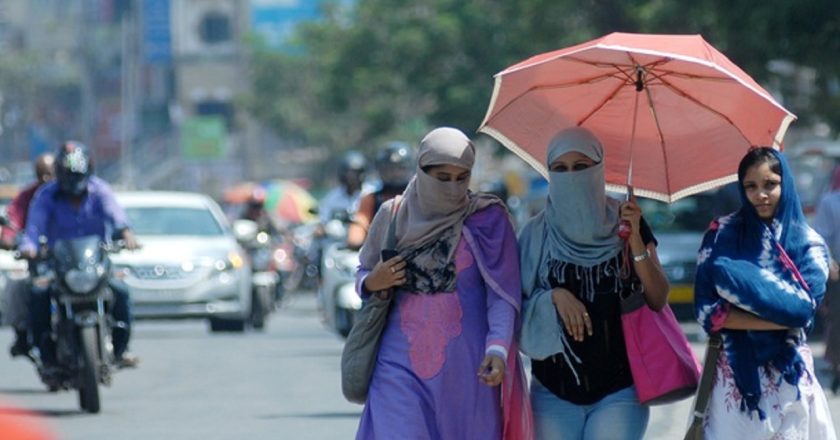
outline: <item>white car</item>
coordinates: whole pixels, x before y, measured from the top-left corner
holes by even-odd
[[[252,272],[245,252],[238,243],[223,212],[216,202],[206,195],[196,193],[143,191],[117,193],[117,201],[124,208],[141,249],[133,251],[124,251],[111,257],[116,287],[128,288],[132,300],[134,317],[139,318],[208,318],[212,331],[242,331],[251,314],[252,296]]]
[[[28,310],[21,305],[20,296],[15,296],[15,292],[28,282],[28,266],[26,260],[16,259],[13,250],[0,250],[0,325],[10,325],[27,319]],[[0,216],[5,218],[7,206],[17,192],[16,187],[13,191],[8,185],[0,185]]]
[[[28,283],[28,266],[26,260],[15,259],[13,251],[4,250],[0,250],[0,325],[12,325],[15,323],[26,320],[27,309],[22,307],[20,297],[14,294],[18,289],[25,288],[25,284]]]

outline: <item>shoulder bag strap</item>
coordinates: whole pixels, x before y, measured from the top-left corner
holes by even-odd
[[[719,356],[722,350],[722,338],[719,333],[715,333],[710,336],[707,347],[702,373],[698,387],[694,405],[692,421],[690,430],[696,426],[701,426],[705,419]]]

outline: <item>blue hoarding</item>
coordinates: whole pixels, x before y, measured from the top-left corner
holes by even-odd
[[[142,25],[143,33],[143,58],[148,64],[166,65],[170,64],[172,56],[171,49],[170,2],[170,0],[143,0],[143,7]]]

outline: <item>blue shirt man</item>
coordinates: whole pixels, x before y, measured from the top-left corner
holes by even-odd
[[[111,236],[118,235],[124,240],[126,249],[134,249],[138,247],[124,212],[118,204],[108,184],[102,180],[92,175],[93,167],[86,145],[69,140],[60,147],[55,160],[55,181],[46,184],[37,191],[30,205],[25,231],[19,250],[27,259],[36,256],[40,237],[45,237],[49,248],[53,247],[57,240],[77,238],[94,235],[107,242]],[[127,353],[131,321],[130,301],[128,292],[112,287],[114,298],[110,310],[115,322],[112,329],[114,354],[118,366],[136,366],[137,358]],[[55,363],[55,349],[50,333],[50,296],[48,291],[33,289],[30,305],[30,313],[33,340],[38,345],[42,361],[46,364]]]
[[[129,226],[125,213],[118,204],[108,184],[95,176],[91,176],[87,184],[86,195],[77,200],[62,193],[57,182],[47,183],[38,191],[29,209],[25,232],[20,248],[21,253],[36,252],[40,236],[47,237],[47,246],[52,248],[56,240],[76,238],[93,235],[100,237],[103,241],[107,241],[115,231],[127,230]]]

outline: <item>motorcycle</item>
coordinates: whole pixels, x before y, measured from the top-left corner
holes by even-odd
[[[240,244],[246,251],[251,261],[252,275],[252,305],[249,320],[251,325],[254,329],[261,330],[265,328],[265,323],[268,316],[274,309],[277,286],[279,282],[279,277],[273,266],[273,245],[271,237],[267,232],[259,230],[258,225],[253,221],[241,219],[234,222],[234,232]]]
[[[284,286],[287,291],[294,291],[299,289],[306,290],[313,290],[320,284],[320,263],[322,252],[322,238],[318,236],[317,230],[319,229],[318,223],[304,223],[294,227],[291,233],[293,246],[293,252],[292,257],[295,261],[294,270],[284,281]]]
[[[110,283],[112,272],[108,254],[122,250],[122,243],[105,244],[96,235],[72,239],[56,240],[52,250],[46,250],[44,244],[38,257],[29,261],[33,289],[44,291],[50,296],[51,330],[48,336],[55,349],[56,365],[48,368],[35,356],[31,357],[36,364],[40,378],[51,391],[78,389],[80,408],[91,413],[98,413],[101,407],[99,384],[110,386],[112,379],[112,368],[114,357],[111,331],[114,321],[107,308],[114,301]]]
[[[270,269],[276,273],[278,277],[278,281],[275,288],[275,304],[280,305],[288,292],[292,292],[297,289],[300,283],[300,279],[294,279],[298,269],[298,263],[294,257],[295,249],[291,233],[285,230],[280,232],[278,236],[274,238],[271,253]]]

